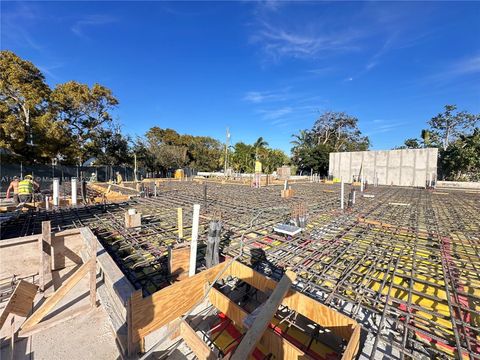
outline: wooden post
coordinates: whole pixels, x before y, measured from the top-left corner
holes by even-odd
[[[15,358],[14,354],[15,350],[15,343],[16,339],[15,324],[15,315],[13,315],[11,319],[10,329],[10,333],[11,339],[10,338],[11,344],[10,360],[14,360]]]
[[[50,221],[42,221],[42,233],[39,239],[40,260],[39,279],[40,290],[44,292],[47,283],[51,277],[51,225]]]
[[[97,269],[96,262],[97,246],[97,242],[96,238],[91,238],[90,251],[90,260],[91,264],[90,273],[90,304],[92,308],[96,308],[96,294],[97,286],[96,279]]]
[[[190,260],[189,275],[190,277],[194,275],[195,275],[196,267],[197,242],[198,238],[199,221],[200,205],[198,204],[194,204],[193,218],[192,229],[192,237],[190,247]]]
[[[181,207],[180,207],[178,208],[177,209],[177,215],[178,233],[178,238],[181,239],[183,238],[183,211]]]
[[[266,302],[250,328],[245,335],[231,358],[233,360],[240,360],[247,359],[257,343],[260,339],[270,323],[278,308],[296,278],[296,274],[294,272],[287,270],[283,277],[275,288],[273,292]]]

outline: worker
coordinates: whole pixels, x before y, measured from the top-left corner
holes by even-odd
[[[93,171],[90,178],[90,182],[96,182],[97,180],[96,173],[94,172]]]
[[[26,175],[24,179],[20,181],[18,187],[18,191],[19,201],[22,203],[30,202],[32,201],[32,197],[35,189],[39,187],[39,185],[33,180],[33,176],[31,175]]]
[[[121,185],[123,183],[123,179],[120,173],[117,170],[116,175],[116,181],[118,185]]]
[[[10,198],[10,191],[13,190],[13,199],[15,204],[17,204],[19,203],[18,192],[19,181],[20,181],[18,176],[14,176],[12,181],[11,181],[7,190],[6,196],[6,200]]]

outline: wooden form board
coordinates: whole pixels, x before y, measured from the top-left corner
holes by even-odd
[[[358,323],[354,329],[346,348],[345,349],[342,357],[341,360],[350,360],[355,359],[357,353],[359,349],[361,327]]]
[[[171,277],[173,281],[180,280],[184,279],[184,278],[188,277],[188,271],[190,263],[190,247],[179,248],[175,249],[169,248],[169,262],[168,260],[169,268],[169,272]]]
[[[219,264],[214,267],[187,278],[144,298],[140,289],[136,291],[129,300],[127,321],[128,325],[128,351],[131,356],[140,349],[144,337],[156,330],[170,323],[186,313],[203,298],[206,285],[210,283],[222,272],[222,279],[230,275],[241,279],[250,285],[266,293],[273,291],[278,283],[271,279],[236,261],[228,262]],[[283,300],[282,304],[320,325],[331,330],[336,335],[348,341],[350,352],[356,352],[358,346],[359,326],[356,321],[335,311],[311,298],[294,290],[289,290]],[[268,336],[265,341],[263,335],[261,341],[270,349],[281,346],[285,349],[284,354],[291,353],[293,357],[299,350],[292,345],[287,343],[285,339],[280,340]],[[232,305],[229,314],[235,319],[243,319],[244,312]],[[214,294],[216,290],[212,289],[210,294]],[[344,360],[351,358],[343,356]],[[351,339],[353,345],[349,345]],[[268,328],[264,334],[269,332]],[[228,263],[228,268],[224,270]],[[231,314],[236,311],[236,315]]]
[[[162,327],[186,313],[204,296],[206,284],[213,281],[220,272],[225,268],[226,264],[222,263],[193,276],[186,278],[154,293],[150,296],[143,298],[141,289],[134,292],[129,301],[127,323],[128,321],[128,335],[129,339],[128,344],[129,354],[132,355],[139,350],[142,339],[153,331]]]
[[[292,189],[287,189],[285,190],[281,190],[281,197],[284,198],[289,198],[294,196],[295,194],[294,190]]]
[[[38,289],[38,286],[23,280],[20,280],[9,299],[7,303],[0,316],[0,330],[5,322],[9,314],[13,314],[21,316],[26,317],[33,307],[33,302]]]
[[[309,357],[301,350],[287,340],[278,335],[272,329],[267,328],[260,339],[259,344],[263,346],[271,352],[274,359],[279,359],[283,358],[290,359],[309,359]],[[214,288],[209,292],[209,300],[214,307],[224,314],[237,326],[244,329],[243,323],[248,314],[245,310],[231,300],[226,296]]]
[[[288,270],[287,270],[280,281],[275,288],[272,294],[268,298],[261,309],[250,328],[244,336],[235,351],[232,357],[232,360],[242,360],[247,358],[251,353],[267,328],[278,309],[280,304],[296,278],[296,274]]]
[[[28,331],[28,329],[37,324],[45,317],[66,294],[90,271],[92,259],[86,263],[81,266],[64,284],[48,298],[42,304],[25,322],[22,326],[22,330]]]
[[[190,325],[183,320],[180,323],[180,335],[199,360],[214,360],[218,358],[209,347],[203,341],[197,334],[190,326]]]
[[[318,324],[329,329],[336,335],[348,341],[352,335],[354,329],[357,325],[356,321],[328,307],[305,295],[294,290],[290,290],[282,301],[282,305],[286,306],[290,309],[295,311]],[[238,262],[233,262],[228,271],[228,274],[239,278],[263,292],[267,293],[273,291],[277,284],[277,282]]]
[[[126,211],[125,214],[125,228],[133,228],[140,227],[141,225],[141,215],[143,214],[139,213],[129,214],[129,211]]]
[[[79,269],[71,276],[49,297],[45,300],[23,324],[21,328],[23,334],[31,332],[34,328],[65,296],[65,295],[75,287],[86,274],[90,274],[90,308],[96,307],[96,238],[89,228],[83,228],[79,230],[81,235],[84,239],[90,259],[81,265]],[[61,315],[64,317],[69,315]]]

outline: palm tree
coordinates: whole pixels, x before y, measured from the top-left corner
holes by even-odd
[[[431,132],[428,130],[423,129],[421,133],[422,143],[423,141],[423,147],[427,147],[430,146],[431,140]]]
[[[255,158],[257,161],[258,157],[258,150],[267,146],[268,146],[268,142],[264,139],[262,138],[264,137],[259,137],[253,145],[253,146],[255,150]]]
[[[262,138],[264,137],[259,137],[253,145],[254,149],[261,148],[268,146],[268,142],[264,139]]]
[[[307,130],[300,130],[299,134],[295,134],[291,136],[296,139],[294,141],[293,139],[290,143],[295,147],[301,147],[306,145],[308,141],[308,137],[309,135]]]

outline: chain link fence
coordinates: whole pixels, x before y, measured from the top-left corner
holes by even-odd
[[[115,181],[117,170],[121,175],[124,181],[135,181],[134,168],[119,166],[89,166],[43,165],[23,165],[22,163],[12,164],[0,163],[0,188],[1,196],[4,197],[7,189],[14,176],[18,176],[21,180],[25,175],[32,175],[36,183],[39,184],[39,192],[48,192],[52,190],[53,186],[53,178],[60,178],[61,191],[69,194],[70,181],[72,177],[79,179],[79,183],[83,180],[89,181],[94,180],[101,182]],[[148,172],[140,168],[137,172],[137,180],[141,180],[145,178],[173,177],[175,169],[158,172]],[[187,168],[183,168],[185,176],[189,177],[197,175],[196,169]]]

